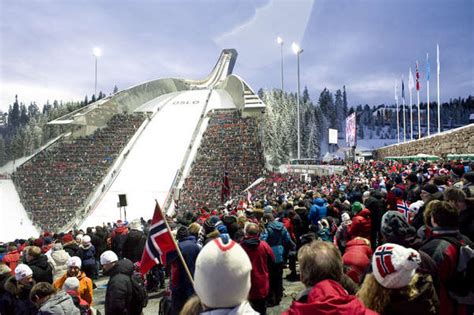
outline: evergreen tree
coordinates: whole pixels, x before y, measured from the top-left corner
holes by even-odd
[[[348,104],[347,100],[346,89],[344,85],[343,88],[343,109],[344,117],[347,117],[348,115]]]
[[[113,94],[116,94],[118,92],[118,88],[117,85],[115,85],[113,90]]]
[[[5,142],[2,135],[0,133],[0,166],[5,164],[7,162],[7,158]]]
[[[19,127],[20,123],[20,107],[18,101],[18,97],[19,96],[15,95],[15,101],[12,107],[10,104],[10,107],[8,117],[8,125],[12,128],[10,129],[15,129]]]
[[[20,125],[23,126],[27,124],[28,122],[28,112],[26,106],[27,105],[21,104],[20,107]]]
[[[341,132],[342,134],[344,123],[345,125],[345,117],[344,108],[343,97],[342,93],[340,89],[339,88],[336,92],[335,97],[335,105],[337,121],[337,128],[340,134]]]

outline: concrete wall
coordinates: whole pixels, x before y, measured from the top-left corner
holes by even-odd
[[[448,131],[418,140],[415,140],[404,143],[396,144],[381,148],[375,151],[375,156],[378,160],[388,156],[404,156],[415,155],[420,153],[438,155],[436,156],[444,157],[448,154],[470,154],[474,153],[474,123],[466,126]]]

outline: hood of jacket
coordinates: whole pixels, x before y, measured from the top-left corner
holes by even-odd
[[[258,247],[260,243],[260,239],[257,237],[251,237],[247,238],[247,236],[242,242],[243,245],[251,249],[254,249]]]
[[[282,223],[278,221],[273,221],[269,223],[267,227],[268,228],[275,230],[283,230],[284,227],[283,223]]]
[[[60,290],[46,301],[39,309],[39,314],[43,314],[43,312],[49,314],[79,314],[79,311],[74,304],[72,298],[64,291]]]
[[[357,216],[361,216],[365,218],[370,218],[370,210],[366,208],[364,208],[355,215]]]
[[[367,309],[357,297],[349,295],[340,284],[332,280],[323,280],[315,285],[311,290],[308,295],[307,303],[293,302],[287,314],[296,315],[317,314],[328,315],[345,314],[350,315],[377,314]]]
[[[30,266],[35,266],[41,269],[46,270],[48,267],[49,266],[48,261],[46,255],[42,254],[39,257],[35,258],[29,262],[27,264]]]
[[[120,274],[124,274],[130,276],[132,275],[134,270],[134,266],[132,262],[125,258],[120,260],[119,260],[113,268],[107,273],[109,276],[113,276],[120,273]]]
[[[14,276],[13,276],[9,278],[8,278],[5,283],[4,285],[4,289],[13,295],[18,297],[21,299],[29,298],[29,293],[31,290],[33,286],[33,284],[26,285],[22,285],[18,283]]]
[[[313,204],[314,204],[318,206],[323,206],[325,202],[323,198],[317,198],[313,199]]]
[[[70,255],[64,250],[58,250],[60,251],[55,251],[51,253],[51,259],[58,265],[66,264],[68,259],[70,258]]]

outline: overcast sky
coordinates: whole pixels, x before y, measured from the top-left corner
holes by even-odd
[[[39,1],[0,0],[0,109],[6,110],[18,93],[20,101],[27,104],[33,100],[42,105],[47,99],[80,100],[94,92],[94,58],[91,50],[97,46],[104,51],[98,62],[98,89],[110,94],[116,84],[120,90],[150,80],[169,77],[203,78],[210,72],[223,48],[235,48],[239,54],[234,71],[255,88],[280,88],[280,50],[276,40],[277,35],[283,37],[285,91],[296,91],[296,57],[291,51],[291,41],[299,42],[304,51],[301,55],[301,86],[308,86],[312,98],[316,100],[322,88],[327,87],[332,91],[346,86],[350,105],[390,103],[394,101],[394,86],[419,59],[422,79],[421,99],[426,100],[424,76],[427,51],[431,61],[431,99],[436,100],[436,43],[440,44],[441,78],[441,99],[447,102],[449,98],[474,94],[474,0],[313,0],[208,1],[94,0],[43,0]]]

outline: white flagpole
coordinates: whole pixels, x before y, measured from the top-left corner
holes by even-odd
[[[417,99],[418,117],[418,139],[421,139],[421,118],[420,109],[420,105],[419,90],[417,85]],[[418,66],[418,60],[416,63],[417,66],[416,71],[417,69],[417,73],[419,73]],[[417,83],[419,79],[417,77]]]
[[[430,92],[429,77],[427,77],[427,115],[427,135],[430,136]],[[427,62],[427,67],[429,62],[428,57],[428,53],[426,54]],[[429,71],[428,69],[425,71]]]
[[[400,136],[399,123],[399,111],[398,94],[398,87],[399,86],[395,85],[395,94],[396,106],[397,124],[397,141],[399,144],[400,140]]]
[[[411,82],[413,79],[411,69],[410,67],[409,74],[409,80],[410,106],[410,139],[413,140],[413,112],[412,93],[412,89],[413,87],[411,86],[413,82]]]
[[[405,108],[405,97],[403,93],[402,102],[403,120],[403,141],[406,142],[406,125]],[[402,84],[403,82],[403,75],[402,77]],[[404,89],[403,91],[404,94]],[[402,87],[404,88],[404,86]]]
[[[437,98],[438,122],[438,133],[442,132],[441,131],[441,127],[440,110],[440,70],[439,51],[439,44],[437,44]]]

